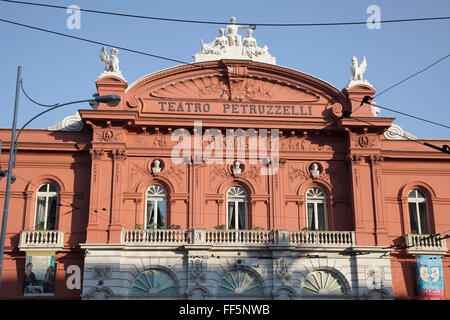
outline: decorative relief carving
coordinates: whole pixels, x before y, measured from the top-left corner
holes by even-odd
[[[92,160],[100,160],[105,153],[103,149],[92,149],[91,148],[90,153]]]
[[[313,144],[311,140],[309,138],[303,137],[297,138],[299,137],[287,137],[282,140],[280,144],[280,149],[286,151],[331,151],[332,147],[328,145],[323,145]]]
[[[366,134],[360,134],[362,135],[353,136],[351,137],[352,143],[352,147],[363,148],[369,148],[376,147],[377,143],[377,137]]]
[[[230,96],[229,87],[224,76],[207,76],[191,79],[183,80],[169,84],[169,85],[155,89],[150,95],[151,97],[160,98],[176,98],[181,96],[187,99],[209,99],[230,100]]]
[[[158,135],[153,138],[152,145],[156,147],[160,147],[163,148],[168,147],[167,137],[164,135]]]
[[[211,171],[211,181],[214,181],[219,178],[222,179],[223,179],[229,176],[229,174],[227,170],[223,166],[213,165]]]
[[[115,149],[110,152],[111,157],[115,160],[125,160],[127,157],[127,150],[125,149]]]
[[[289,264],[287,260],[285,259],[278,259],[276,263],[276,271],[277,277],[280,282],[284,284],[286,284],[291,280],[291,276],[289,273]]]
[[[223,100],[221,101],[246,101],[251,102],[266,101],[293,102],[291,101],[316,102],[320,100],[320,96],[314,92],[290,83],[266,77],[256,77],[247,74],[247,68],[243,66],[236,66],[230,65],[227,70],[227,77],[220,75],[213,75],[177,81],[156,89],[150,93],[151,97],[162,99],[177,99],[180,97],[187,99]],[[134,108],[142,104],[138,99],[130,97],[126,103],[130,108]]]
[[[194,281],[197,285],[205,281],[206,279],[206,259],[197,257],[190,257],[191,267],[192,268],[190,273],[192,281]]]
[[[308,173],[302,168],[297,168],[293,166],[288,166],[288,173],[289,179],[291,183],[295,181],[298,177],[301,177],[303,181],[304,180],[308,179],[309,177]]]
[[[362,161],[364,160],[364,156],[360,154],[350,154],[352,155],[348,155],[347,159],[353,163],[358,164]]]
[[[110,142],[118,142],[123,141],[123,134],[124,133],[115,131],[110,128],[106,128],[108,129],[97,131],[96,129],[95,133],[97,141]]]
[[[381,163],[384,159],[382,155],[370,155],[369,158],[370,162],[375,165],[377,165]]]
[[[136,181],[139,176],[146,175],[151,175],[151,171],[147,168],[147,165],[142,165],[135,163],[131,163],[130,176],[130,187]]]
[[[185,170],[181,169],[180,166],[175,166],[172,164],[171,163],[170,167],[163,171],[162,175],[166,176],[169,180],[174,180],[179,184],[181,184],[185,175]]]
[[[153,161],[148,160],[144,163],[131,163],[130,167],[129,182],[129,188],[133,185],[139,177],[144,176],[151,176],[155,175],[153,172]],[[155,173],[158,175],[163,176],[169,179],[169,180],[177,182],[179,184],[181,184],[185,175],[184,167],[176,166],[175,167],[172,163],[168,168],[164,166],[160,166],[163,170],[161,172]]]
[[[202,80],[204,87],[198,86],[200,96],[205,99],[212,98],[222,98],[225,100],[229,100],[229,89],[223,77],[210,77],[208,82],[204,77]]]
[[[258,183],[262,183],[262,176],[261,176],[259,168],[255,165],[249,165],[248,167],[242,175],[244,177],[248,179],[248,180],[252,180]]]

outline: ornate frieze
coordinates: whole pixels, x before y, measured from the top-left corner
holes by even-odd
[[[285,151],[333,151],[332,147],[328,145],[324,145],[314,144],[312,142],[309,138],[302,136],[304,137],[288,137],[281,140],[280,145],[280,150]]]

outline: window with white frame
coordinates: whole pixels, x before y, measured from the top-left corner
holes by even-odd
[[[157,185],[153,185],[148,188],[146,192],[146,228],[149,229],[158,228],[162,228],[166,226],[166,193],[163,187]]]
[[[38,188],[36,199],[35,229],[36,230],[55,230],[56,226],[57,207],[58,199],[58,190],[56,186],[50,183],[45,183]]]
[[[315,187],[309,189],[306,194],[307,223],[307,228],[311,230],[326,230],[326,206],[325,193],[320,189]]]
[[[246,229],[246,223],[247,225],[246,216],[246,206],[247,198],[246,193],[243,188],[237,186],[233,186],[228,190],[227,195],[227,229],[231,229],[240,230]]]
[[[408,203],[410,218],[411,233],[424,234],[429,234],[429,227],[427,209],[426,197],[421,191],[417,190],[411,190],[408,196]]]

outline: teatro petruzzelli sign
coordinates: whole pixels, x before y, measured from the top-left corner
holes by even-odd
[[[294,105],[258,104],[242,103],[211,103],[195,102],[173,101],[157,101],[157,107],[154,102],[146,104],[143,111],[145,112],[160,113],[205,113],[210,114],[249,115],[277,115],[284,116],[288,115],[293,116],[312,116],[312,106]]]

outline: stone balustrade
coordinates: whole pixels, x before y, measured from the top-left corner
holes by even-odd
[[[22,250],[26,250],[35,249],[33,250],[50,249],[61,250],[64,245],[64,231],[58,230],[22,230],[20,233],[19,248]]]
[[[332,247],[347,248],[355,245],[355,235],[353,231],[295,231],[273,230],[227,230],[179,229],[122,229],[122,244],[131,246],[174,245],[191,245],[234,246],[264,246],[275,245],[315,247]]]
[[[447,250],[446,242],[445,239],[441,239],[440,235],[431,236],[430,234],[406,234],[406,245],[408,248],[408,252],[413,253],[445,253]]]

